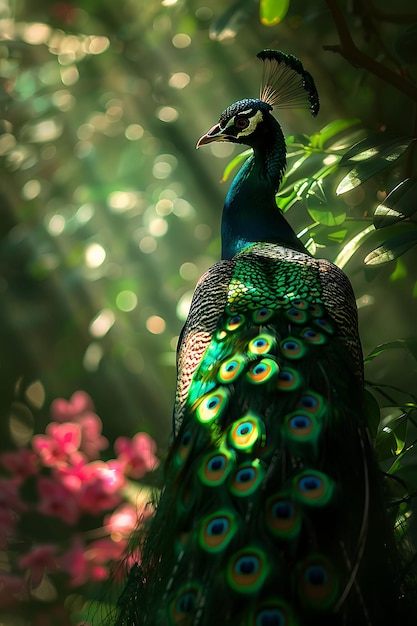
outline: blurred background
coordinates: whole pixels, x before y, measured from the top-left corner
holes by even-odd
[[[195,152],[196,140],[216,122],[222,110],[236,99],[258,96],[261,68],[255,54],[266,47],[296,54],[315,78],[321,101],[321,112],[314,121],[306,111],[280,111],[279,116],[285,135],[313,135],[337,119],[353,120],[363,136],[379,131],[416,138],[416,101],[386,80],[325,47],[340,43],[332,6],[339,6],[348,31],[364,54],[413,86],[417,77],[417,12],[413,1],[303,2],[260,2],[256,0],[0,0],[0,444],[3,451],[26,444],[50,422],[49,404],[57,397],[69,398],[79,388],[90,394],[110,444],[118,436],[146,430],[163,450],[169,440],[175,383],[175,348],[198,276],[220,257],[219,224],[228,182],[220,184],[225,167],[241,150],[230,145],[213,144]],[[368,267],[362,262],[371,248],[364,242],[343,267],[353,284],[360,309],[360,325],[365,355],[378,344],[406,338],[408,349],[394,350],[369,364],[367,378],[415,392],[416,368],[413,351],[416,328],[417,267],[415,247],[390,263]],[[356,233],[371,224],[375,208],[400,181],[415,174],[414,143],[390,168],[379,171],[362,185],[337,198],[337,207],[344,206],[344,222],[331,224],[335,236],[317,237],[315,254],[334,260]],[[313,218],[302,198],[286,214],[298,233],[307,227],[314,239]],[[329,210],[338,184],[347,170],[331,176]]]

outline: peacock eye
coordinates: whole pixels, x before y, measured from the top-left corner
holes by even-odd
[[[247,128],[249,125],[249,121],[247,117],[243,116],[236,116],[234,122],[235,126],[239,129],[242,129],[240,130]]]

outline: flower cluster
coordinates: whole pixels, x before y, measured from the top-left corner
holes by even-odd
[[[123,558],[129,535],[140,521],[153,513],[148,503],[149,492],[137,482],[158,466],[155,442],[145,433],[138,433],[133,438],[119,437],[114,444],[116,458],[105,461],[100,458],[102,452],[108,449],[109,443],[102,433],[102,423],[88,394],[77,390],[69,400],[57,399],[51,405],[51,421],[43,434],[33,435],[30,447],[24,447],[0,455],[0,466],[3,470],[0,480],[0,549],[9,554],[7,568],[0,570],[0,610],[9,610],[37,597],[55,603],[53,612],[49,606],[49,615],[58,611],[60,624],[67,623],[61,614],[62,609],[56,601],[57,596],[79,589],[88,583],[108,579],[110,566]],[[56,622],[41,619],[39,623],[51,624]],[[36,623],[39,617],[32,617],[30,623]]]

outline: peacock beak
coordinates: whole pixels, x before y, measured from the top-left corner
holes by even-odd
[[[219,123],[215,124],[208,132],[199,139],[196,145],[197,150],[200,146],[216,141],[228,141],[229,137],[221,128]]]

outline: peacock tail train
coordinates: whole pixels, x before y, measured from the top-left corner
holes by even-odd
[[[269,112],[276,105],[278,86],[289,87],[290,107],[302,101],[316,114],[319,104],[313,80],[294,56],[266,50],[259,57],[271,65],[260,100],[243,100],[226,109],[219,121],[200,141],[200,145],[216,139],[250,144],[255,152],[238,174],[227,196],[223,218],[223,259],[207,271],[198,282],[178,349],[174,437],[165,466],[164,489],[140,547],[142,561],[134,566],[120,602],[116,626],[313,626],[376,626],[407,623],[401,571],[379,470],[374,458],[364,410],[362,356],[354,294],[345,273],[328,261],[314,258],[305,251],[275,205],[275,194],[286,163],[279,125]],[[273,202],[277,223],[270,222]],[[277,86],[270,79],[275,71]]]

